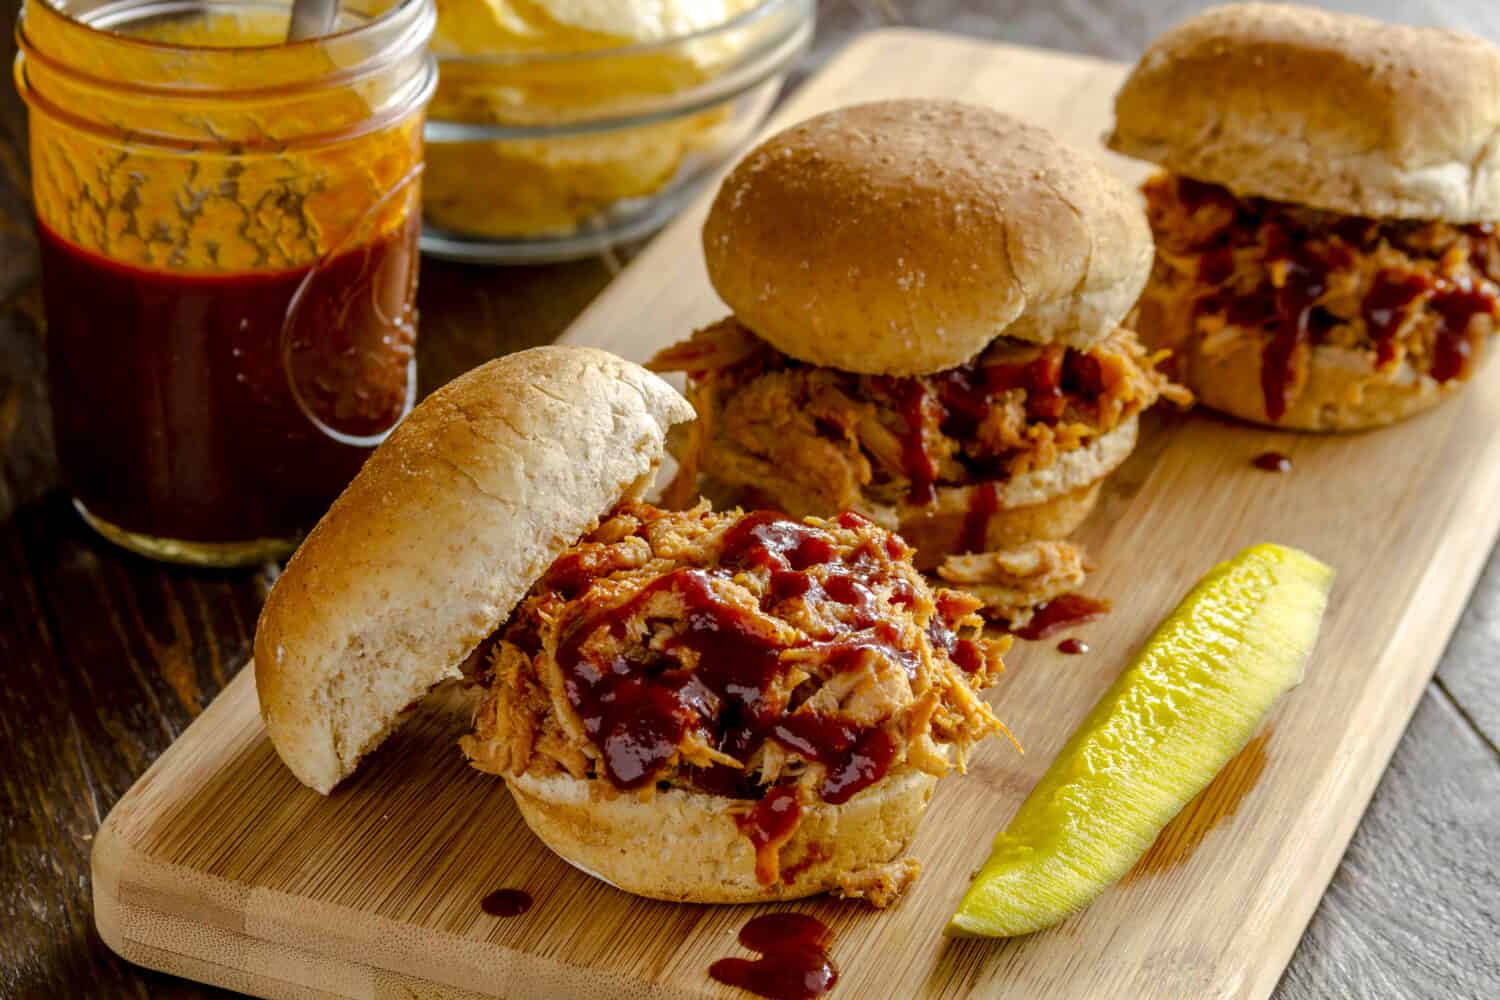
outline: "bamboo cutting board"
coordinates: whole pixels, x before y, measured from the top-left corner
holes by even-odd
[[[969,776],[942,781],[913,852],[926,866],[911,894],[889,913],[824,899],[780,906],[817,915],[834,929],[840,996],[1263,997],[1271,992],[1334,869],[1456,620],[1500,525],[1500,364],[1436,413],[1381,432],[1335,439],[1276,433],[1197,414],[1152,416],[1135,456],[1110,480],[1098,510],[1080,534],[1099,566],[1087,590],[1115,601],[1112,615],[1077,631],[1093,648],[1087,656],[1061,657],[1050,643],[1018,643],[993,701],[1027,748],[1024,757],[997,739],[976,756]],[[529,835],[500,782],[466,768],[453,743],[467,720],[455,694],[441,692],[328,800],[300,787],[274,756],[257,719],[253,671],[246,669],[119,802],[94,842],[94,889],[99,932],[118,953],[145,965],[268,997],[691,997],[735,995],[706,977],[713,959],[741,953],[734,934],[759,908],[676,906],[632,898],[570,869]],[[1264,731],[1169,828],[1135,871],[1088,910],[1050,931],[1012,942],[945,942],[940,932],[992,839],[1127,657],[1205,569],[1244,545],[1268,539],[1305,547],[1339,570],[1326,628],[1304,684],[1279,706]],[[994,104],[1042,123],[1082,148],[1097,148],[1123,67],[1079,58],[896,30],[865,37],[797,95],[779,117],[783,123],[841,103],[894,95],[949,95]],[[567,337],[639,359],[722,312],[708,290],[696,242],[702,204],[662,235],[580,320]],[[481,897],[501,886],[528,890],[537,902],[524,916],[501,920],[480,912]],[[1251,457],[1272,447],[1291,456],[1296,470],[1284,477],[1252,470]],[[1134,182],[1141,168],[1111,157],[1108,163]]]

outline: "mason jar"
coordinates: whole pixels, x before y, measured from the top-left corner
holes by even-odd
[[[346,1],[333,34],[287,44],[289,0],[26,0],[18,31],[16,83],[29,108],[31,166],[42,272],[53,423],[63,473],[79,512],[102,536],[149,557],[196,564],[227,565],[261,561],[288,553],[413,402],[423,117],[437,74],[425,47],[435,21],[433,0]]]

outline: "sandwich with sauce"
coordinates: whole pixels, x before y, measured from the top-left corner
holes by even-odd
[[[1289,5],[1239,4],[1212,9],[1173,28],[1152,44],[1117,96],[1111,148],[1164,168],[1144,186],[1158,258],[1136,322],[1147,344],[1173,350],[1174,371],[1207,406],[1254,422],[1306,430],[1353,430],[1391,423],[1430,408],[1468,383],[1487,354],[1500,312],[1500,248],[1494,225],[1500,214],[1500,48],[1462,32],[1392,25],[1360,17]]]
[[[683,374],[699,419],[673,435],[679,471],[665,502],[690,503],[703,481],[800,516],[852,510],[913,543],[920,566],[983,597],[989,613],[1018,625],[1034,606],[1077,587],[1085,574],[1081,552],[1062,541],[1093,508],[1104,480],[1136,445],[1139,415],[1162,395],[1185,401],[1123,321],[1149,274],[1154,249],[1136,195],[1089,159],[1040,130],[996,111],[944,100],[899,100],[848,107],[804,121],[755,148],[722,183],[701,237],[709,279],[733,313],[658,354],[648,367]]]
[[[476,768],[503,777],[530,829],[570,863],[629,892],[670,900],[745,903],[832,891],[886,905],[914,878],[917,863],[904,857],[939,776],[962,765],[971,747],[1004,728],[977,694],[998,676],[1007,639],[984,637],[977,599],[928,586],[902,539],[854,512],[819,521],[765,512],[660,509],[640,499],[664,456],[667,428],[692,418],[691,406],[659,377],[599,350],[548,346],[493,361],[439,389],[398,425],[298,550],[269,596],[257,629],[255,665],[262,715],[279,756],[304,783],[326,795],[439,683],[463,680],[474,690],[478,708],[461,748]]]

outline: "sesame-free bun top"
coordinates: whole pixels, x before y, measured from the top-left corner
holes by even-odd
[[[497,628],[550,564],[622,498],[645,489],[662,456],[667,427],[693,418],[692,407],[658,376],[601,350],[544,346],[489,362],[442,387],[416,407],[375,452],[296,552],[267,599],[255,637],[255,670],[262,715],[275,750],[302,782],[325,794],[394,728],[403,711],[441,681],[457,677],[464,657]]]
[[[772,137],[748,154],[723,182],[702,232],[710,281],[741,322],[780,351],[803,361],[860,374],[924,375],[967,363],[998,336],[1087,348],[1112,331],[1135,301],[1149,274],[1154,246],[1138,198],[1097,163],[1038,128],[991,109],[940,100],[899,100],[857,105],[813,117]]]
[[[1397,25],[1299,6],[1251,3],[1213,8],[1167,31],[1150,46],[1115,99],[1116,124],[1108,144],[1118,152],[1157,163],[1175,173],[1225,186],[1239,195],[1263,197],[1350,215],[1474,222],[1500,218],[1500,145],[1493,141],[1500,124],[1500,49],[1473,35],[1455,31]]]

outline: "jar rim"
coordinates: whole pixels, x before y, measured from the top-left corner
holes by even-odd
[[[205,11],[220,5],[210,0],[154,0],[145,4],[130,0],[115,0],[94,9],[88,19],[75,16],[59,7],[53,0],[28,0],[23,5],[16,32],[20,35],[27,9],[38,6],[93,35],[110,39],[109,43],[161,53],[208,54],[230,52],[250,53],[304,48],[309,49],[331,42],[350,39],[361,33],[371,32],[413,10],[419,11],[432,0],[397,0],[384,10],[365,21],[327,34],[290,41],[240,46],[209,45],[166,42],[121,33],[108,28],[120,22],[113,17],[141,11],[166,13],[178,8]]]
[[[597,62],[618,58],[631,58],[666,53],[683,46],[699,43],[738,31],[788,11],[806,18],[812,14],[812,0],[761,0],[755,5],[725,21],[668,38],[599,49],[543,53],[446,54],[435,52],[439,65],[450,64],[532,67]]]
[[[87,87],[187,102],[263,101],[286,94],[350,86],[362,78],[415,58],[413,76],[431,78],[422,89],[429,98],[435,85],[436,65],[426,47],[436,21],[435,0],[400,0],[366,22],[340,32],[289,43],[235,47],[158,42],[108,30],[66,14],[50,0],[27,0],[15,29],[17,53],[12,71],[18,92],[29,105],[44,99],[30,83],[27,64],[33,61],[53,75]],[[212,71],[247,58],[278,59],[277,66],[312,65],[303,54],[342,48],[359,50],[359,58],[333,58],[332,72],[275,77],[260,85],[225,86]],[[145,80],[118,72],[112,61],[106,74],[85,70],[71,63],[64,53],[83,38],[127,64],[144,56],[159,65],[198,64],[196,72],[168,80]],[[197,11],[265,6],[264,0],[193,0],[189,6],[182,0],[134,0],[106,4],[101,7],[150,13],[182,8]],[[43,21],[36,38],[28,28],[28,14],[36,10]]]
[[[202,155],[204,149],[235,148],[235,155],[270,155],[337,144],[383,128],[415,109],[422,112],[436,89],[437,65],[425,46],[436,18],[433,0],[401,0],[351,30],[284,45],[235,47],[157,43],[97,27],[63,13],[49,0],[29,0],[16,29],[17,53],[13,68],[15,87],[31,112],[108,140]],[[321,95],[354,87],[386,73],[382,107],[355,120],[264,136],[257,132],[231,140],[202,134],[195,111],[183,118],[184,130],[136,127],[93,113],[89,93],[110,95],[109,109],[116,97],[138,103],[165,101],[178,110],[238,106],[251,115],[259,108],[291,102],[321,100]],[[147,16],[181,9],[180,0],[104,4]],[[265,0],[197,1],[191,10],[267,8]],[[321,50],[296,48],[306,44],[328,46],[328,59],[308,59],[307,53]],[[79,50],[96,54],[88,64],[70,61]],[[220,78],[227,66],[240,66],[233,83]],[[243,73],[245,53],[259,54]],[[149,64],[148,79],[130,72]],[[28,28],[25,13],[40,18]]]

